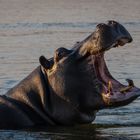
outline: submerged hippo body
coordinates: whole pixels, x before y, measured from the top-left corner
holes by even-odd
[[[114,21],[109,21],[108,24],[101,24],[97,25],[96,30],[88,37],[83,41],[78,43],[70,50],[64,48],[60,48],[56,50],[54,57],[48,60],[42,55],[39,60],[41,65],[37,68],[28,76],[17,85],[4,95],[0,97],[0,128],[21,128],[33,126],[61,125],[70,125],[87,123],[91,123],[95,119],[96,111],[102,109],[106,108],[122,106],[127,104],[131,102],[135,99],[140,95],[140,89],[134,86],[133,81],[129,79],[128,81],[129,85],[125,86],[113,78],[109,71],[107,67],[104,59],[104,55],[105,51],[111,48],[124,45],[132,41],[131,37],[127,30],[120,24]]]
[[[55,125],[57,124],[62,125],[64,124],[69,125],[73,124],[81,118],[77,117],[81,117],[80,112],[77,111],[73,106],[62,99],[54,93],[53,93],[49,87],[49,84],[45,76],[42,71],[40,65],[38,68],[33,71],[30,75],[13,88],[5,95],[0,97],[0,128],[20,128],[37,125]]]

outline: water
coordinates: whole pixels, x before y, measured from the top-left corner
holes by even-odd
[[[117,1],[109,0],[70,0],[72,1],[64,0],[53,1],[49,0],[0,0],[0,94],[3,94],[25,77],[35,68],[39,65],[38,59],[40,55],[44,55],[48,58],[52,56],[55,49],[59,47],[65,47],[69,48],[73,46],[75,42],[83,40],[86,37],[95,29],[97,23],[104,22],[110,19],[116,20],[122,23],[129,31],[134,39],[133,43],[117,49],[113,49],[106,53],[106,59],[109,69],[115,78],[116,78],[123,83],[126,84],[124,79],[128,78],[132,78],[137,86],[140,87],[140,46],[139,48],[140,40],[140,0],[115,0]],[[127,106],[110,110],[103,110],[97,113],[96,119],[93,124],[73,127],[64,127],[46,128],[12,131],[14,130],[0,130],[0,139],[18,140],[22,139],[29,140],[45,139],[49,140],[64,139],[106,139],[104,140],[140,139],[140,101],[139,98]]]

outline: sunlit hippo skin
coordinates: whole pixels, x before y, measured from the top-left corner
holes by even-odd
[[[78,43],[70,50],[64,48],[60,48],[55,51],[53,58],[47,59],[42,55],[39,59],[40,65],[28,76],[17,85],[11,89],[4,95],[0,97],[0,128],[9,129],[14,129],[38,126],[61,125],[70,125],[90,123],[95,119],[96,113],[99,109],[110,108],[126,105],[131,102],[135,99],[140,95],[140,89],[135,86],[132,80],[128,79],[129,86],[124,85],[119,82],[113,78],[108,69],[105,62],[104,57],[104,53],[108,50],[115,47],[122,46],[132,41],[132,38],[128,31],[120,24],[114,21],[110,21],[106,24],[101,24],[97,25],[95,31],[84,40]]]

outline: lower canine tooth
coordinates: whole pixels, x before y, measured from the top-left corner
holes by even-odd
[[[120,89],[120,92],[123,93],[129,92],[134,86],[134,84],[133,80],[129,79],[126,79],[127,83],[128,81],[128,86]]]
[[[134,86],[127,86],[129,87],[125,87],[121,89],[120,90],[121,93],[129,92],[133,87]]]
[[[127,81],[129,86],[133,86],[134,88],[134,84],[133,80],[129,79],[126,79],[126,81]]]
[[[112,86],[112,82],[110,80],[108,83],[108,94],[113,95],[112,90],[113,89]]]

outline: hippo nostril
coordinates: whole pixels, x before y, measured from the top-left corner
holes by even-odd
[[[112,20],[108,21],[108,24],[111,25],[116,25],[118,23],[116,21]]]

